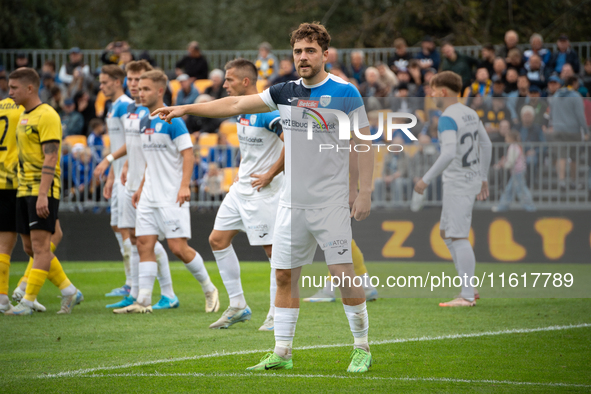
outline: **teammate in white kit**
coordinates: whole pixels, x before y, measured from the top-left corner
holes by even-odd
[[[273,233],[283,175],[284,160],[283,143],[280,137],[282,133],[279,111],[255,115],[247,115],[243,114],[238,117],[237,128],[240,145],[241,160],[238,179],[232,186],[222,202],[217,214],[213,230],[209,239],[221,276],[228,293],[230,304],[219,320],[210,325],[210,328],[227,328],[238,322],[250,320],[251,311],[246,302],[241,284],[239,261],[231,243],[240,230],[246,232],[251,246],[261,245],[270,260],[272,249]],[[257,69],[253,63],[244,59],[237,59],[225,64],[226,77],[224,85],[230,96],[240,96],[256,94]],[[274,326],[274,302],[276,289],[275,270],[271,268],[270,287],[270,308],[265,321],[259,331],[272,331]]]
[[[354,349],[351,355],[352,360],[347,370],[351,372],[367,372],[373,360],[369,351],[368,334],[369,325],[363,288],[352,285],[355,276],[351,254],[351,216],[363,221],[369,214],[371,205],[371,186],[373,167],[373,150],[359,154],[360,190],[350,213],[348,204],[349,188],[349,139],[340,140],[336,112],[329,113],[321,108],[339,110],[351,119],[357,118],[360,133],[369,136],[369,125],[360,94],[354,86],[325,71],[324,66],[327,61],[330,37],[324,26],[314,23],[304,23],[291,34],[294,62],[302,79],[275,85],[258,95],[228,97],[208,103],[162,108],[152,112],[169,121],[186,114],[211,117],[226,117],[246,113],[260,113],[279,109],[284,132],[285,148],[285,178],[280,199],[273,242],[272,267],[276,269],[277,291],[275,303],[275,349],[249,370],[292,369],[291,351],[299,310],[299,295],[298,282],[302,266],[311,263],[318,244],[323,248],[331,276],[343,278],[340,288],[344,307],[354,339]],[[313,140],[306,140],[308,122],[314,122],[312,115],[321,117],[324,124],[314,126]],[[340,150],[318,155],[319,143],[338,146]],[[362,144],[363,140],[353,133],[355,143]],[[298,149],[297,156],[292,158],[292,149]]]
[[[435,103],[443,111],[438,124],[438,133],[441,149],[440,155],[433,165],[415,186],[415,192],[422,194],[430,182],[443,172],[443,197],[440,224],[441,235],[451,254],[458,274],[462,279],[462,289],[459,297],[438,305],[446,307],[475,306],[475,290],[471,285],[469,280],[475,273],[475,255],[468,238],[471,225],[472,211],[475,199],[484,200],[489,196],[487,177],[492,155],[492,145],[485,129],[476,112],[458,101],[459,94],[462,87],[462,81],[459,75],[447,70],[434,76],[431,83]],[[464,274],[468,279],[464,280]]]
[[[123,120],[127,114],[127,107],[133,100],[124,94],[123,86],[126,73],[119,67],[115,65],[107,65],[102,67],[99,77],[100,87],[106,98],[112,102],[106,118],[107,129],[110,140],[111,151],[116,151],[125,144],[125,136]],[[111,226],[118,241],[123,258],[126,277],[126,282],[124,286],[113,290],[105,296],[128,296],[131,286],[131,274],[129,262],[131,247],[128,231],[122,230],[118,227],[120,217],[122,213],[120,206],[121,202],[120,197],[124,191],[120,180],[124,159],[114,160],[112,155],[106,156],[112,164],[112,169],[109,174],[103,190],[104,197],[110,199],[111,215]]]
[[[126,143],[118,150],[112,153],[114,160],[128,155],[122,170],[121,181],[125,191],[121,193],[121,209],[122,213],[118,227],[129,232],[129,238],[131,242],[130,267],[132,283],[129,295],[124,297],[121,301],[114,304],[107,305],[108,308],[123,308],[132,304],[137,300],[139,289],[139,274],[138,270],[139,258],[135,233],[135,224],[136,218],[135,209],[132,204],[132,196],[139,187],[143,177],[146,164],[141,150],[140,131],[140,125],[141,119],[149,115],[148,108],[141,106],[139,99],[139,81],[142,73],[153,69],[151,65],[144,60],[130,62],[126,66],[128,88],[135,102],[128,105],[128,113],[124,120]],[[170,309],[179,307],[179,301],[173,290],[168,257],[167,253],[160,242],[156,242],[154,251],[158,265],[158,279],[162,294],[158,303],[154,305],[152,309]],[[109,161],[106,157],[95,169],[94,176],[100,178],[109,165]],[[116,309],[115,313],[120,312]]]
[[[191,222],[189,206],[190,196],[190,183],[194,162],[192,141],[184,122],[176,118],[170,125],[157,117],[146,116],[140,120],[140,134],[143,156],[147,165],[142,182],[132,198],[133,206],[137,208],[136,229],[137,244],[140,257],[139,270],[139,292],[137,300],[134,304],[121,309],[120,313],[152,313],[151,300],[154,281],[158,271],[154,250],[158,238],[166,238],[171,251],[184,262],[186,267],[201,284],[206,300],[205,312],[216,312],[219,308],[218,290],[212,283],[199,253],[189,246],[187,241],[191,236]],[[155,70],[142,73],[139,83],[139,95],[142,105],[152,111],[163,106],[163,98],[167,84],[167,77],[163,72]]]

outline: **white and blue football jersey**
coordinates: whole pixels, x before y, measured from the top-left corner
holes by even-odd
[[[357,89],[353,85],[334,75],[329,74],[324,80],[316,85],[306,86],[302,79],[274,85],[259,95],[271,110],[279,110],[284,133],[285,149],[285,180],[281,194],[280,205],[293,208],[314,209],[336,205],[348,207],[349,157],[349,139],[339,139],[339,130],[337,116],[324,110],[339,110],[349,117],[351,127],[347,134],[353,130],[353,119],[358,117],[358,125],[360,129],[369,125],[362,99]],[[319,144],[331,145],[339,148],[328,151],[319,151]],[[308,129],[308,122],[312,122],[313,135],[311,140],[307,139]]]
[[[238,115],[237,121],[237,133],[240,145],[241,160],[239,170],[239,181],[232,186],[244,199],[254,199],[265,198],[278,192],[283,184],[283,174],[278,174],[271,183],[258,192],[251,186],[251,182],[256,179],[251,177],[252,174],[265,174],[279,158],[283,147],[283,142],[279,137],[282,133],[279,111],[267,113]]]
[[[138,190],[144,174],[146,163],[143,154],[140,133],[140,120],[149,115],[149,110],[145,107],[138,105],[133,101],[128,107],[128,116],[124,119],[125,133],[125,140],[127,152],[128,168],[126,186],[127,190],[132,193]]]
[[[125,136],[124,119],[128,116],[127,108],[133,100],[131,98],[124,94],[112,103],[111,107],[108,112],[106,118],[106,124],[110,142],[110,148],[111,152],[115,152],[125,144]],[[119,158],[112,163],[114,173],[116,180],[120,179],[123,166],[125,159],[123,158]]]
[[[147,116],[140,119],[140,134],[143,156],[147,164],[145,172],[145,180],[140,201],[142,205],[157,207],[162,206],[175,205],[182,178],[183,162],[181,151],[194,148],[189,133],[183,119],[174,118],[171,125],[157,117]]]

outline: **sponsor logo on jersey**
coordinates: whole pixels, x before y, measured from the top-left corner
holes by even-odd
[[[149,135],[154,134],[154,129],[152,128],[146,128],[144,131],[144,133]]]
[[[28,123],[28,119],[22,119],[20,123],[22,125],[26,125]]]
[[[138,114],[133,113],[129,115],[129,119],[138,119]]]
[[[318,101],[308,100],[299,100],[297,105],[298,107],[311,108],[318,108]]]
[[[343,247],[348,246],[348,242],[347,239],[339,239],[341,240],[336,240],[325,242],[322,247],[323,249],[328,248],[339,248]]]
[[[322,107],[325,107],[329,105],[331,101],[331,96],[329,95],[322,95],[319,102]]]
[[[240,120],[240,124],[246,126],[250,125],[249,124],[249,120],[244,118],[241,118]]]

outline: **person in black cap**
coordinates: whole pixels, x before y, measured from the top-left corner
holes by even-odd
[[[423,71],[429,68],[433,68],[438,69],[440,64],[440,55],[436,48],[435,44],[432,38],[428,35],[423,38],[421,42],[421,51],[414,57],[419,60],[421,70]]]
[[[548,105],[547,99],[540,99],[542,92],[541,88],[539,86],[532,84],[529,89],[529,99],[530,97],[529,105],[534,108],[535,115],[534,119],[534,123],[540,125],[544,128],[548,126],[548,120],[545,116]]]
[[[558,50],[552,54],[551,58],[548,64],[548,67],[551,73],[552,72],[560,73],[564,64],[569,63],[572,67],[575,73],[578,74],[580,70],[580,63],[579,58],[576,52],[570,47],[570,43],[567,34],[561,34],[557,41],[557,46]]]

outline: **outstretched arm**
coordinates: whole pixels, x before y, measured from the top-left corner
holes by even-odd
[[[184,105],[159,108],[152,112],[152,116],[158,115],[164,120],[171,124],[172,118],[181,117],[185,115],[192,115],[213,118],[222,118],[234,116],[245,113],[257,113],[268,112],[269,108],[258,94],[252,95],[227,97],[206,103]]]

